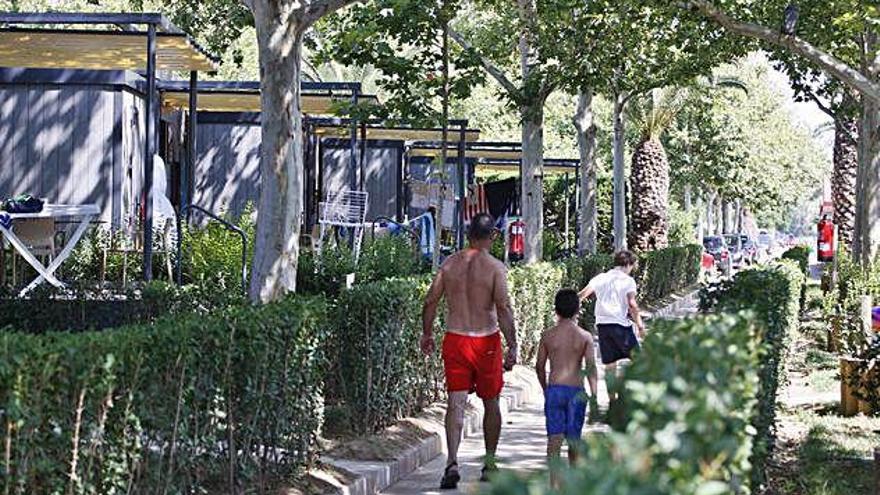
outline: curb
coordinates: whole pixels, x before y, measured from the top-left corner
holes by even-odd
[[[420,426],[432,432],[431,436],[404,451],[394,461],[355,461],[322,457],[321,461],[335,468],[351,474],[355,481],[344,484],[322,477],[336,487],[332,491],[324,493],[343,495],[372,495],[392,485],[445,452],[445,432],[442,424],[415,418],[413,422],[418,422]],[[500,402],[502,415],[519,408],[525,403],[535,401],[542,397],[542,392],[532,370],[523,366],[518,366],[504,375],[505,383]],[[468,401],[468,409],[465,414],[464,438],[472,437],[481,433],[483,413],[481,401],[470,395]]]

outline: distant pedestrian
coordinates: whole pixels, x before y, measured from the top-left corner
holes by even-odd
[[[555,295],[556,325],[543,333],[539,346],[536,365],[537,376],[545,395],[545,415],[548,438],[548,459],[552,462],[560,456],[563,440],[567,440],[569,446],[568,459],[573,466],[577,459],[577,444],[580,440],[586,416],[587,400],[595,402],[597,391],[597,378],[593,335],[578,326],[577,319],[580,312],[580,302],[576,291],[564,288]],[[589,384],[591,394],[588,398],[584,389],[584,374]],[[551,483],[556,486],[555,471],[551,465]],[[550,361],[549,384],[545,366]]]
[[[602,363],[605,365],[605,377],[610,400],[616,401],[618,361],[630,359],[632,351],[640,346],[639,340],[644,337],[645,329],[637,301],[637,285],[631,274],[637,265],[637,256],[628,250],[622,250],[614,255],[614,268],[595,277],[578,293],[581,301],[596,295],[595,317]]]

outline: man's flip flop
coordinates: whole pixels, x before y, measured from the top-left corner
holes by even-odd
[[[440,489],[445,490],[452,489],[456,489],[457,485],[460,480],[460,475],[458,471],[457,463],[452,463],[445,468],[444,474],[441,480]]]

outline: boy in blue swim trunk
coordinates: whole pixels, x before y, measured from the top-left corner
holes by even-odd
[[[576,291],[564,288],[555,295],[555,310],[557,317],[557,324],[542,335],[537,357],[536,370],[539,381],[545,393],[545,411],[548,440],[548,459],[559,458],[563,441],[567,440],[569,444],[568,457],[572,464],[577,460],[575,445],[581,438],[581,433],[586,417],[587,401],[595,399],[597,392],[597,376],[593,336],[578,326],[577,319],[580,309],[580,301]],[[591,394],[589,400],[584,389],[584,369],[587,376]],[[546,366],[548,360],[550,364],[549,381]]]

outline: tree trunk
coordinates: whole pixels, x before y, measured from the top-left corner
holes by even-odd
[[[580,206],[578,230],[579,234],[577,250],[579,255],[592,254],[597,253],[597,218],[596,199],[597,181],[596,158],[596,136],[597,128],[594,122],[594,116],[592,108],[593,91],[587,88],[580,93],[574,121],[578,136],[578,143],[580,159]]]
[[[723,202],[723,198],[719,195],[716,199],[714,204],[715,228],[715,235],[723,235],[724,231],[724,217]]]
[[[665,151],[659,140],[648,138],[639,143],[632,155],[630,178],[630,189],[632,198],[630,239],[628,244],[632,249],[642,252],[661,249],[668,247],[669,166]]]
[[[625,125],[624,120],[625,96],[618,93],[615,97],[613,113],[613,212],[614,250],[619,251],[627,248],[627,231],[624,151],[625,143]]]
[[[707,197],[705,206],[706,216],[706,226],[705,235],[714,235],[715,231],[715,226],[717,222],[717,219],[715,215],[715,202],[718,194],[712,190]]]
[[[683,202],[684,212],[690,214],[693,208],[692,189],[691,185],[684,185],[683,198]]]
[[[848,249],[852,249],[853,236],[855,224],[856,182],[856,177],[858,173],[858,144],[854,139],[858,132],[858,123],[856,119],[843,117],[837,120],[835,124],[835,133],[832,182],[832,199],[834,207],[834,222],[838,227],[839,242]]]
[[[877,253],[877,244],[880,239],[880,131],[878,127],[880,123],[880,105],[868,98],[863,98],[863,110],[859,132],[860,142],[859,172],[857,178],[857,208],[856,225],[857,233],[853,247],[854,254],[861,262],[864,267],[870,266]]]
[[[538,45],[535,38],[537,34],[534,24],[537,17],[536,0],[517,0],[518,11],[521,27],[519,43],[521,70],[524,98],[520,108],[522,123],[521,192],[521,204],[523,220],[525,224],[524,247],[524,263],[529,264],[541,261],[543,257],[543,134],[545,94],[541,72],[535,70],[541,63],[538,53]]]
[[[298,256],[298,242],[303,209],[303,147],[302,114],[300,108],[300,76],[302,52],[302,36],[307,26],[300,17],[290,13],[276,2],[252,2],[258,39],[261,79],[261,183],[250,293],[251,300],[256,303],[264,303],[280,299],[285,293],[295,291]]]
[[[697,244],[702,245],[703,238],[704,234],[705,222],[705,209],[703,205],[703,199],[701,195],[698,195],[696,199],[696,209],[697,213],[696,226],[696,240]]]
[[[522,112],[522,149],[521,172],[521,200],[523,221],[526,225],[525,230],[525,245],[524,260],[528,265],[542,260],[543,204],[543,102],[523,107]]]

